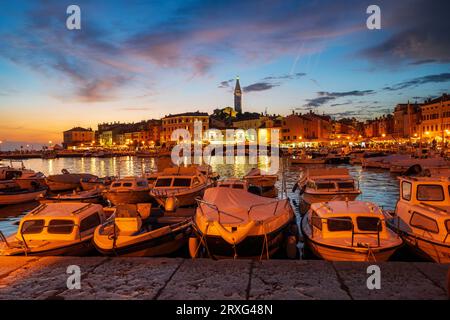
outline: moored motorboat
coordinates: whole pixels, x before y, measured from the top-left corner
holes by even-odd
[[[192,166],[188,167],[180,167],[166,168],[159,175],[153,187],[150,192],[151,196],[155,198],[158,203],[168,211],[172,211],[176,207],[190,206],[196,204],[196,197],[202,196],[205,189],[209,187],[213,184],[213,181],[199,171],[196,166]]]
[[[388,222],[389,226],[400,235],[411,250],[425,259],[440,263],[450,263],[450,196],[449,191],[450,185],[450,181],[448,177],[431,176],[433,177],[399,177],[400,183],[400,196],[394,212],[391,212],[392,217]]]
[[[63,169],[61,174],[55,175],[51,175],[46,178],[45,181],[47,185],[51,191],[62,191],[73,190],[81,187],[80,181],[83,179],[87,179],[96,178],[97,176],[90,174],[85,173],[81,174],[70,173],[67,169]]]
[[[103,191],[106,198],[109,201],[114,205],[125,204],[131,204],[151,202],[153,198],[149,195],[150,189],[147,179],[140,177],[131,176],[133,177],[126,177],[113,181],[109,188]]]
[[[360,201],[330,201],[332,202],[316,203],[312,204],[306,215],[302,217],[301,225],[302,233],[306,243],[315,255],[326,260],[333,261],[386,261],[403,243],[401,238],[387,227],[384,214],[380,208],[373,203]]]
[[[252,168],[243,178],[249,184],[249,188],[259,188],[262,196],[273,198],[277,197],[278,193],[278,190],[275,185],[278,180],[278,175],[274,174],[266,174],[261,170],[256,168]]]
[[[215,187],[206,190],[203,199],[199,199],[194,222],[194,228],[196,236],[190,239],[189,249],[191,257],[196,257],[202,252],[214,258],[251,258],[268,259],[281,249],[287,247],[289,233],[292,228],[294,213],[288,199],[276,200],[258,196],[243,190],[233,188]],[[295,245],[296,240],[288,243]]]
[[[37,200],[40,196],[45,195],[48,188],[40,186],[35,188],[29,189],[22,189],[18,187],[16,188],[0,189],[0,205],[7,205],[23,203],[29,202]]]
[[[177,219],[163,216],[158,218],[151,218],[151,204],[128,204],[117,206],[112,217],[106,222],[95,230],[94,240],[94,244],[97,250],[104,255],[115,256],[165,256],[174,253],[186,244],[191,232],[192,218],[188,217],[181,217]]]
[[[95,177],[85,177],[80,179],[80,183],[82,190],[86,190],[85,191],[94,189],[98,189],[102,190],[107,188],[112,182],[114,179],[114,177],[104,177],[102,178],[94,176]]]
[[[41,203],[56,202],[70,202],[93,203],[101,203],[103,200],[102,190],[98,189],[93,189],[85,191],[75,191],[75,190],[71,193],[64,194],[50,195],[43,196],[38,199]]]
[[[17,233],[6,238],[3,235],[3,243],[0,243],[0,255],[43,255],[47,256],[58,255],[73,255],[75,256],[87,254],[93,250],[92,239],[95,228],[106,220],[107,216],[103,211],[102,206],[94,204],[78,203],[49,203],[47,204],[42,204],[23,217],[20,222]]]
[[[355,180],[349,173],[348,169],[344,168],[309,168],[302,171],[294,190],[298,188],[302,199],[306,205],[306,210],[312,203],[336,200],[355,200],[361,193]]]

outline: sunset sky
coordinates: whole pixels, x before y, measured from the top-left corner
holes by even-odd
[[[166,114],[198,110],[207,112],[233,104],[232,88],[237,74],[243,88],[243,110],[287,114],[293,109],[303,113],[310,109],[337,117],[352,116],[364,119],[390,112],[399,103],[434,97],[449,91],[450,75],[450,1],[288,1],[188,1],[88,1],[1,1],[0,7],[0,141],[62,141],[62,131],[77,126],[96,128],[97,123],[107,121],[134,121],[162,117]],[[366,26],[366,9],[372,3],[381,7],[382,30],[368,30]],[[66,25],[66,7],[74,3],[81,7],[81,30],[67,30]]]

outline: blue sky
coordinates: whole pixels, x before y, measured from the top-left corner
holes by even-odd
[[[61,132],[73,126],[96,127],[97,123],[105,121],[137,121],[189,110],[210,111],[233,104],[232,87],[238,74],[243,88],[243,110],[287,114],[294,109],[300,113],[311,109],[338,117],[353,116],[363,119],[378,116],[393,109],[397,103],[422,100],[448,91],[450,80],[449,2],[417,0],[389,1],[268,1],[75,1],[2,1],[0,15],[0,140],[41,141],[61,141]],[[81,30],[66,30],[66,7],[75,3],[81,7]],[[381,7],[381,30],[367,30],[366,25],[366,9],[372,3]]]

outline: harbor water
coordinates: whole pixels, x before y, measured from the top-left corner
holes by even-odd
[[[41,172],[46,175],[59,174],[63,168],[73,173],[90,173],[101,177],[106,176],[124,176],[141,175],[142,172],[156,170],[170,165],[170,158],[157,159],[153,158],[121,157],[105,158],[68,158],[46,159],[31,159],[23,161],[25,167]],[[394,209],[398,196],[398,182],[395,175],[390,174],[389,170],[364,169],[360,166],[340,165],[348,168],[352,176],[358,181],[362,194],[358,199],[373,202],[386,209]],[[298,192],[291,191],[298,178],[302,165],[290,165],[286,159],[280,161],[278,188],[280,196],[283,190],[281,180],[285,179],[286,191],[287,195],[291,200],[294,207],[298,213],[299,203]],[[10,234],[16,231],[18,222],[25,211],[32,209],[39,204],[36,202],[23,204],[0,207],[0,230],[5,234]],[[212,156],[211,163],[213,170],[219,173],[221,178],[232,177],[242,177],[256,165],[247,163],[244,159],[235,158],[234,164],[222,164]],[[266,168],[269,159],[261,158],[257,166],[261,168]]]

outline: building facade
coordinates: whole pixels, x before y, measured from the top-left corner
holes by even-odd
[[[200,121],[202,124],[202,130],[204,135],[209,128],[209,118],[208,113],[202,112],[196,111],[198,112],[190,112],[172,115],[171,114],[164,117],[161,121],[162,121],[160,137],[160,141],[161,145],[167,145],[174,144],[177,142],[171,140],[171,136],[174,131],[178,129],[184,129],[188,130],[190,135],[191,135],[191,139],[194,139],[194,125],[195,121]]]
[[[437,140],[448,139],[450,135],[450,96],[447,94],[443,94],[442,96],[434,99],[430,99],[424,102],[421,106],[421,111],[420,134],[422,138],[429,139],[435,139]]]
[[[95,132],[91,128],[87,129],[79,127],[75,127],[71,129],[63,132],[63,147],[66,148],[85,146],[91,145],[95,144]]]

